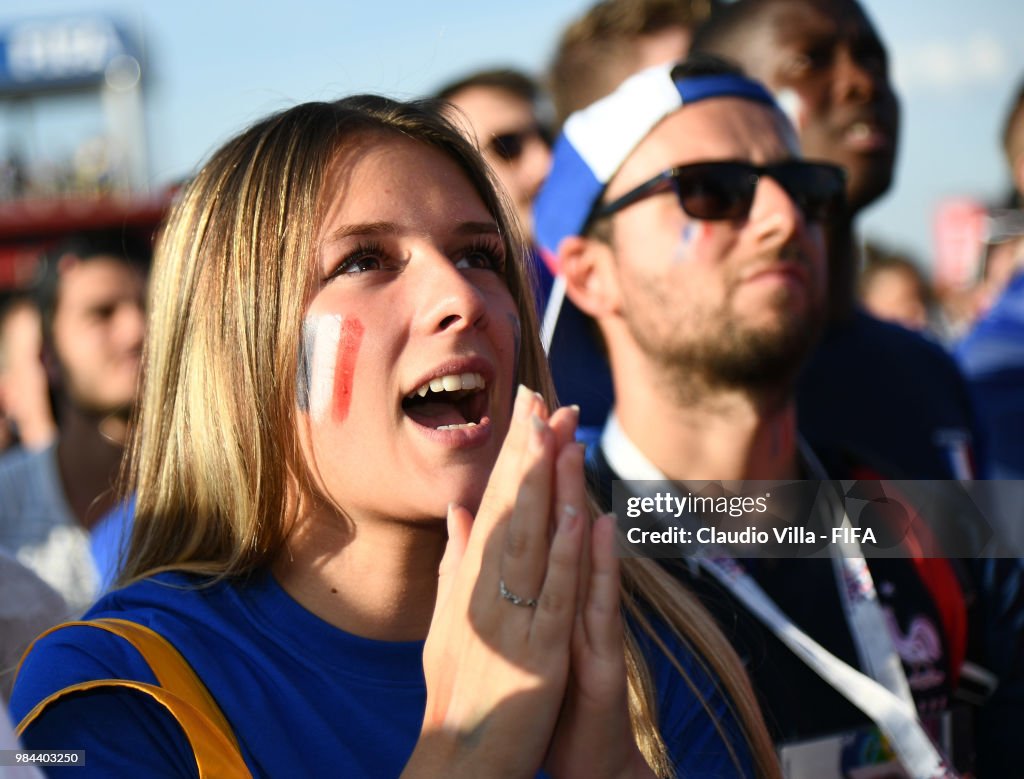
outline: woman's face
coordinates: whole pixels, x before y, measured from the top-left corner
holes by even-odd
[[[338,156],[325,182],[326,217],[318,238],[317,271],[321,282],[306,311],[300,347],[297,403],[309,417],[309,434],[302,436],[305,458],[322,489],[352,517],[415,518],[444,516],[449,500],[476,508],[509,424],[520,335],[517,309],[500,270],[507,259],[496,222],[460,167],[441,151],[407,138],[375,133]]]

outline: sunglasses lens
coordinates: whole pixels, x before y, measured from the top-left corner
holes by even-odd
[[[757,182],[757,175],[750,168],[730,163],[713,163],[706,165],[694,165],[681,169],[674,179],[681,206],[686,213],[694,218],[709,220],[720,220],[741,218],[749,212]]]
[[[809,221],[825,221],[835,214],[842,201],[845,185],[842,171],[829,165],[811,163],[793,163],[779,166],[774,172],[776,178],[793,199]]]

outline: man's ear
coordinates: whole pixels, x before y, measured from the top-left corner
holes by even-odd
[[[619,291],[618,282],[614,269],[614,258],[612,248],[605,242],[579,236],[571,236],[562,240],[559,246],[560,269],[566,280],[566,294],[579,309],[596,320],[615,312],[619,306]]]

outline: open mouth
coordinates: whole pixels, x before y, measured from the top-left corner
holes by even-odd
[[[460,373],[435,378],[425,383],[405,397],[402,402],[402,407],[407,416],[419,425],[437,430],[456,430],[474,427],[481,423],[486,411],[487,397],[485,392],[486,382],[480,373]]]
[[[863,120],[854,123],[848,127],[845,133],[846,141],[852,146],[869,150],[876,150],[887,148],[891,145],[891,138],[888,129],[877,121]]]

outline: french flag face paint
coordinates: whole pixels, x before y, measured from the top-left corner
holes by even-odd
[[[702,228],[704,225],[695,221],[688,221],[682,231],[680,241],[673,255],[673,262],[677,264],[687,262],[692,259],[695,239],[704,232]]]
[[[329,418],[336,422],[342,422],[347,418],[352,395],[354,371],[364,330],[360,320],[337,315],[310,316],[304,321],[297,379],[297,403],[300,410],[308,412],[314,420],[321,421]]]

